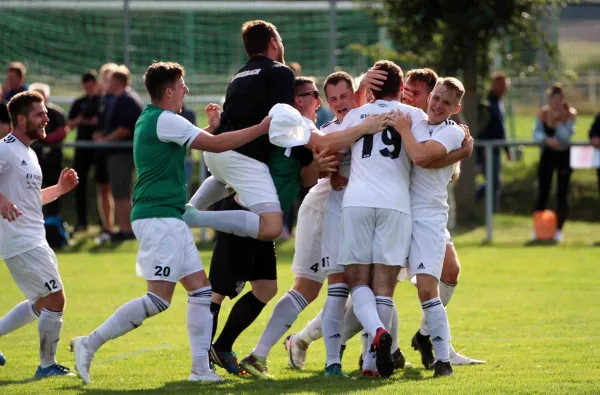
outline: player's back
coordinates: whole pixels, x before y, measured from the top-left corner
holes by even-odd
[[[402,142],[401,137],[394,128],[390,127],[374,135],[365,135],[352,145],[352,154],[350,175],[348,184],[343,200],[343,207],[370,207],[390,209],[396,210],[410,215],[410,201],[409,192],[411,163],[406,151],[402,149]],[[342,130],[362,123],[368,116],[381,114],[400,109],[405,115],[410,114],[412,118],[412,132],[424,128],[427,121],[426,115],[422,110],[393,101],[376,100],[376,101],[353,110],[347,114],[341,127]]]
[[[4,219],[0,219],[0,253],[4,259],[20,254],[45,243],[45,233],[41,191],[42,185],[42,172],[36,154],[13,135],[10,134],[0,141],[0,193],[17,206],[22,215],[18,217],[16,221],[10,222]]]
[[[233,76],[228,86],[220,126],[216,133],[220,133],[237,130],[257,125],[263,120],[274,105],[280,103],[293,104],[294,74],[290,68],[265,56],[254,56]],[[270,145],[268,135],[264,135],[237,149],[236,151],[263,162],[267,161],[269,155]]]

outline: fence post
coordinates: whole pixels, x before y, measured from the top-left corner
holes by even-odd
[[[329,38],[329,63],[330,72],[334,72],[337,65],[337,35],[336,12],[336,0],[329,0]]]
[[[486,241],[491,243],[493,236],[493,226],[494,204],[495,182],[493,172],[493,145],[489,142],[485,142],[485,155],[484,159],[486,184],[485,191],[485,211],[486,233]]]

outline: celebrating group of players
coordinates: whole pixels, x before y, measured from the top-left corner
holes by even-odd
[[[302,310],[316,299],[324,281],[328,280],[328,295],[322,311],[303,331],[284,340],[291,368],[303,369],[308,344],[323,336],[326,348],[325,376],[344,376],[341,361],[347,340],[362,330],[361,375],[387,377],[406,363],[398,344],[398,313],[392,297],[397,283],[406,277],[414,280],[423,311],[422,326],[412,339],[412,346],[421,352],[423,365],[437,376],[452,375],[452,364],[481,363],[456,353],[450,345],[450,332],[445,308],[455,288],[460,268],[446,225],[448,220],[447,185],[458,172],[458,163],[472,154],[473,142],[467,127],[449,119],[459,112],[464,88],[456,78],[440,78],[430,69],[410,70],[405,79],[399,66],[389,61],[378,61],[356,86],[350,74],[337,71],[326,78],[323,89],[335,117],[319,130],[314,124],[322,99],[312,79],[297,77],[284,63],[284,46],[274,25],[260,20],[244,23],[241,35],[249,60],[229,83],[222,113],[217,105],[206,106],[210,126],[201,130],[178,115],[188,92],[183,67],[176,63],[152,63],[143,77],[151,101],[137,121],[134,136],[134,156],[137,178],[133,196],[132,227],[139,244],[136,273],[147,280],[147,294],[126,303],[92,333],[71,340],[77,373],[84,383],[89,383],[92,358],[103,344],[140,326],[143,321],[168,309],[177,281],[188,291],[187,325],[192,357],[191,381],[221,381],[210,361],[231,373],[269,378],[267,354],[293,324]],[[23,92],[9,102],[12,131],[0,144],[0,250],[14,280],[28,298],[0,319],[0,337],[40,317],[40,365],[35,377],[73,374],[54,360],[61,327],[65,300],[55,255],[44,240],[41,206],[77,186],[77,175],[71,170],[65,171],[57,186],[41,190],[41,171],[29,144],[43,136],[47,116],[43,102],[34,92]],[[292,289],[278,301],[255,349],[238,363],[232,344],[277,293],[275,240],[282,232],[282,213],[288,211],[302,186],[313,186],[299,209],[293,269],[296,278]],[[190,200],[186,202],[185,156],[189,149],[201,150],[211,174]],[[218,232],[209,277],[205,273],[189,227],[212,227]],[[220,306],[225,297],[236,298],[249,281],[252,289],[237,300],[219,337],[215,339]],[[289,129],[310,131],[303,139],[280,146],[272,144],[269,136]],[[218,210],[206,210],[217,202]]]

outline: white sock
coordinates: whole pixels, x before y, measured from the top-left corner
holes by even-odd
[[[314,342],[322,337],[322,320],[323,310],[321,310],[316,317],[307,324],[297,335],[296,339],[301,342],[307,346]]]
[[[362,325],[354,313],[354,309],[352,305],[352,301],[351,296],[348,300],[350,301],[350,305],[346,304],[346,312],[344,318],[342,333],[342,345],[346,345],[347,341],[363,330]]]
[[[427,336],[429,336],[430,335],[429,330],[427,324],[427,319],[424,311],[423,310],[422,318],[419,331],[422,335]]]
[[[447,283],[440,281],[439,286],[439,296],[441,301],[444,306],[447,306],[454,293],[457,283],[453,284]]]
[[[340,358],[341,336],[341,328],[344,315],[344,307],[349,294],[348,285],[339,283],[328,286],[328,295],[323,310],[323,318],[322,322],[324,342],[325,342],[327,360],[326,361],[326,367],[336,363],[341,364]]]
[[[365,332],[361,334],[361,340],[363,344],[363,363],[362,367],[363,371],[366,370],[370,370],[374,372],[378,371],[376,364],[376,351],[371,351],[370,346],[373,341],[373,337]]]
[[[197,228],[208,227],[220,232],[232,234],[242,237],[250,237],[256,239],[258,236],[260,225],[260,215],[249,211],[243,210],[207,211],[200,211],[187,204],[183,218],[184,222],[191,228]]]
[[[0,336],[6,335],[36,320],[39,316],[32,305],[29,301],[23,301],[17,305],[4,316],[0,320]]]
[[[190,200],[189,204],[201,211],[206,210],[209,206],[230,195],[232,192],[227,189],[225,184],[217,180],[214,176],[210,176],[203,182],[198,190],[194,194]]]
[[[394,352],[399,349],[398,339],[399,335],[399,321],[398,312],[396,308],[393,309],[392,321],[390,329],[390,332],[393,338],[392,346],[391,348],[392,352]]]
[[[165,311],[169,307],[169,303],[155,294],[149,292],[144,296],[130,301],[118,308],[104,323],[88,336],[86,346],[90,352],[95,353],[102,345],[108,341],[119,337],[140,326],[144,320]]]
[[[256,347],[252,352],[256,356],[266,358],[273,347],[293,324],[300,313],[308,304],[305,298],[298,292],[294,290],[290,290],[277,303]]]
[[[381,321],[384,325],[385,329],[389,331],[391,329],[393,314],[394,309],[395,311],[395,306],[392,297],[376,296],[376,301],[377,311]]]
[[[367,285],[360,285],[352,288],[352,297],[354,313],[363,327],[371,337],[375,337],[377,329],[385,326],[380,319],[377,310],[375,296],[372,290]]]
[[[188,293],[187,320],[187,327],[190,344],[192,360],[192,372],[199,374],[210,371],[209,356],[209,351],[211,344],[211,340],[213,316],[210,310],[212,287],[207,286]]]
[[[40,347],[39,351],[40,361],[40,365],[43,369],[56,363],[55,356],[59,340],[63,321],[62,319],[63,313],[62,311],[54,311],[43,308],[40,315],[38,323],[38,328],[40,340]]]
[[[422,303],[422,308],[425,314],[427,321],[435,356],[435,361],[449,361],[449,335],[447,315],[444,307],[439,297],[435,298]]]

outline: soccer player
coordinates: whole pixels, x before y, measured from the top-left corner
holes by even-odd
[[[142,325],[143,321],[164,311],[169,307],[176,283],[180,282],[188,293],[187,324],[192,356],[192,367],[189,381],[218,381],[223,380],[210,370],[208,356],[212,318],[210,311],[211,286],[205,273],[190,230],[182,220],[186,202],[185,156],[188,149],[195,149],[207,152],[221,152],[241,146],[262,135],[268,133],[270,118],[266,118],[259,125],[237,131],[214,136],[196,127],[177,114],[181,111],[184,99],[189,91],[184,82],[184,69],[178,63],[161,63],[151,64],[144,75],[144,82],[151,99],[136,123],[134,138],[134,158],[137,176],[134,192],[131,218],[133,230],[139,243],[136,268],[137,274],[147,280],[147,294],[123,305],[99,327],[88,336],[76,337],[71,342],[71,349],[75,353],[76,369],[84,383],[90,383],[90,365],[95,353],[106,342],[121,336]]]
[[[46,241],[42,206],[51,202],[73,189],[78,183],[77,173],[71,169],[63,169],[56,185],[42,189],[42,172],[36,155],[30,146],[34,141],[46,138],[45,127],[49,121],[43,96],[36,91],[26,91],[13,96],[8,106],[13,131],[0,142],[0,236],[0,252],[15,282],[28,299],[20,303],[0,319],[0,337],[38,319],[40,343],[39,353],[40,363],[34,378],[43,378],[53,376],[73,375],[67,368],[57,363],[55,357],[62,327],[65,296],[56,257]],[[0,355],[0,366],[5,363],[4,357]]]

